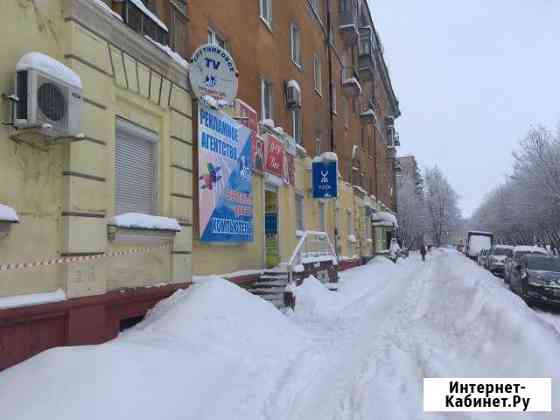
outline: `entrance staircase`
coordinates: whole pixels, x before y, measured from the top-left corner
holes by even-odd
[[[250,292],[270,302],[279,309],[285,308],[286,306],[284,295],[287,286],[289,282],[289,274],[287,270],[288,269],[276,268],[264,272],[250,289]]]

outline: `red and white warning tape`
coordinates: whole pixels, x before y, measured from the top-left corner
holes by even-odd
[[[112,257],[124,256],[132,254],[137,254],[148,253],[160,249],[169,248],[173,247],[171,243],[159,246],[147,248],[139,248],[122,251],[117,251],[94,255],[59,257],[48,259],[24,263],[6,264],[0,264],[0,272],[14,271],[60,264],[80,263]]]

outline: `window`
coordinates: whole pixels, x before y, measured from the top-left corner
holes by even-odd
[[[321,68],[321,64],[319,56],[315,53],[313,57],[314,69],[314,82],[315,90],[320,96],[322,93],[322,85]]]
[[[142,35],[150,37],[153,40],[165,45],[169,44],[169,35],[167,30],[159,18],[149,9],[154,6],[150,3],[149,3],[147,8],[143,3],[137,3],[131,0],[127,0],[124,4],[122,11],[122,16],[125,23],[135,31]]]
[[[298,26],[292,23],[291,28],[291,58],[294,64],[299,68],[301,68],[301,32]]]
[[[171,27],[170,46],[182,56],[187,57],[187,26],[186,3],[182,0],[172,0],[170,10],[172,23]]]
[[[296,229],[299,231],[303,231],[305,230],[304,219],[304,195],[301,193],[296,192],[295,195],[296,220]]]
[[[316,149],[315,152],[316,156],[319,156],[321,154],[322,144],[321,145],[322,141],[321,138],[316,138],[315,141],[316,145]]]
[[[262,119],[273,119],[273,99],[272,84],[270,81],[262,80],[261,83],[261,109]]]
[[[217,45],[225,49],[227,49],[227,44],[225,40],[212,29],[210,27],[208,30],[208,43],[212,44]]]
[[[156,175],[157,165],[157,146],[159,139],[157,133],[138,126],[122,119],[117,119],[116,134],[115,179],[115,194],[116,198],[115,209],[117,214],[132,212],[147,214],[156,214],[157,210],[157,179]]]
[[[323,202],[318,202],[319,214],[319,230],[323,232],[326,232],[326,220],[325,207],[325,203]]]
[[[271,30],[272,20],[272,0],[260,0],[260,17]]]
[[[303,143],[302,132],[302,114],[301,110],[296,108],[292,112],[292,134],[295,140],[298,144],[302,144]]]
[[[340,0],[340,11],[342,12],[346,12],[351,11],[351,7],[352,0]]]

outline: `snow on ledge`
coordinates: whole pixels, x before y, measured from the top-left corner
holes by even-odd
[[[377,224],[388,224],[386,225],[397,227],[398,225],[397,218],[392,214],[388,212],[382,211],[381,211],[372,215],[372,223]]]
[[[24,55],[19,61],[16,66],[16,71],[33,70],[37,70],[56,78],[77,88],[82,89],[82,83],[80,77],[71,69],[62,63],[45,54],[37,52],[31,52]]]
[[[132,3],[137,7],[155,23],[162,29],[167,32],[169,32],[169,31],[166,25],[155,15],[145,6],[142,0],[131,0]]]
[[[190,69],[188,61],[183,58],[180,54],[173,50],[167,45],[164,45],[154,40],[146,34],[144,37],[158,48],[169,56],[178,64],[186,70]]]
[[[107,14],[116,18],[121,21],[123,21],[122,17],[117,13],[112,10],[103,0],[94,0],[93,3],[97,5],[100,8]]]
[[[53,292],[20,295],[4,297],[0,297],[0,309],[6,309],[50,303],[63,301],[67,299],[65,292],[60,289]]]
[[[312,162],[333,162],[333,161],[337,162],[338,160],[337,154],[333,152],[325,152],[320,155],[315,157]]]
[[[19,219],[17,214],[15,210],[13,208],[6,205],[0,204],[0,221],[4,222],[19,223]]]
[[[180,232],[181,228],[176,219],[158,216],[149,215],[138,213],[126,213],[113,217],[108,224],[118,227],[132,229],[143,229],[160,230]]]
[[[357,241],[357,239],[355,235],[348,235],[347,240],[348,238],[348,241],[352,243],[356,243]]]

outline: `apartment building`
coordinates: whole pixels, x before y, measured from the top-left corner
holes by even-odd
[[[280,2],[273,0],[244,1],[192,0],[189,4],[188,51],[192,53],[199,45],[209,42],[225,47],[236,61],[239,73],[238,97],[256,111],[259,121],[270,120],[300,146],[296,160],[296,185],[288,187],[288,192],[279,191],[281,212],[286,220],[280,230],[280,260],[285,260],[298,242],[294,230],[314,229],[327,231],[337,246],[339,254],[353,261],[385,249],[386,226],[370,233],[369,215],[376,211],[390,211],[395,206],[395,158],[398,139],[393,122],[401,114],[383,56],[383,50],[366,1],[289,0]],[[255,241],[235,247],[201,243],[194,241],[194,272],[201,274],[263,268],[266,260],[266,233],[262,232],[266,203],[259,203],[273,192],[265,179],[257,177],[254,191],[264,191],[264,199],[256,195],[255,222]],[[333,151],[339,156],[339,169],[342,194],[337,202],[314,202],[310,197],[309,159],[328,151]],[[301,92],[300,106],[291,106],[287,87],[295,82]],[[208,252],[210,248],[221,255],[220,261],[215,261]],[[302,203],[305,209],[296,211],[295,207]],[[352,222],[347,223],[349,211]]]

